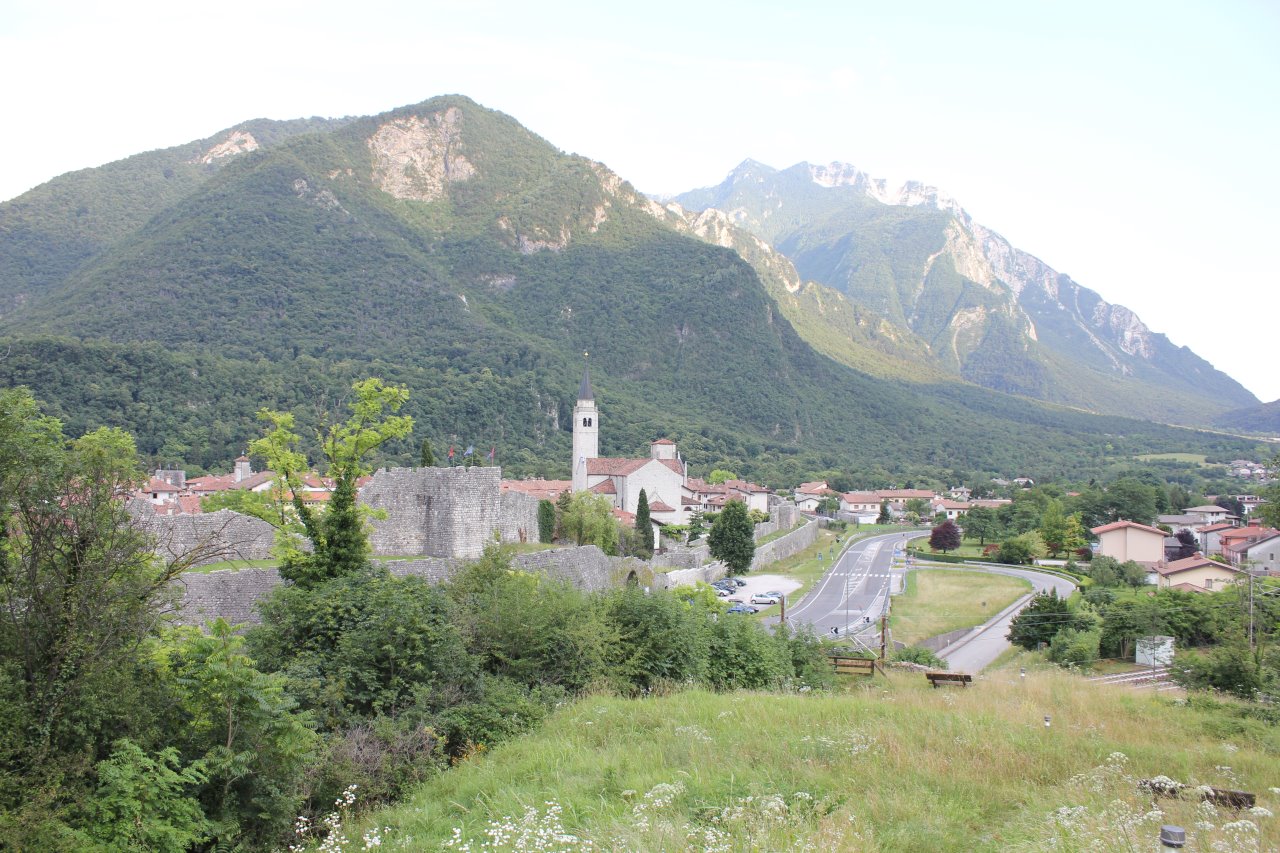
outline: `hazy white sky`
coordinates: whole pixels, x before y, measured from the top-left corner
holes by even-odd
[[[12,197],[58,174],[197,139],[247,119],[372,114],[446,93],[461,93],[514,117],[562,149],[599,159],[646,192],[675,192],[716,183],[748,156],[776,167],[841,160],[880,177],[915,179],[944,188],[981,222],[1202,356],[1266,400],[1280,398],[1280,370],[1273,339],[1280,316],[1280,278],[1274,256],[1280,183],[1280,7],[1274,0],[1003,2],[648,2],[640,4],[569,2],[270,2],[235,4],[0,0],[0,115],[0,200]]]

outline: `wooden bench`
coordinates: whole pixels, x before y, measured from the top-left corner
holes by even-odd
[[[940,683],[960,684],[963,688],[973,681],[972,674],[953,672],[926,672],[925,675],[933,688],[938,688]]]
[[[873,676],[880,668],[880,661],[868,658],[831,655],[830,659],[834,667],[836,674],[860,675]]]

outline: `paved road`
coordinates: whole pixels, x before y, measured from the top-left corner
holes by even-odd
[[[906,539],[920,535],[915,533],[893,533],[874,536],[852,544],[800,603],[788,607],[787,620],[793,624],[811,626],[816,634],[841,636],[865,634],[865,643],[879,647],[879,618],[885,611],[891,589],[901,588],[902,568],[895,569],[894,553],[900,554]]]
[[[1033,585],[1034,591],[1016,602],[992,619],[939,652],[939,656],[947,661],[951,671],[977,673],[991,663],[1011,645],[1006,638],[1010,624],[1016,613],[1028,604],[1034,594],[1056,588],[1060,597],[1068,596],[1075,587],[1073,582],[1062,577],[1032,570],[1005,566],[984,566],[980,570],[1029,580]],[[938,566],[933,568],[943,569],[948,567]],[[971,571],[976,567],[968,566]]]

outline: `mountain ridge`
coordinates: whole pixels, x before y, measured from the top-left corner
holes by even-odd
[[[1176,347],[1163,335],[1152,331],[1128,308],[1110,303],[973,219],[956,200],[933,186],[911,180],[896,187],[840,162],[817,166],[803,162],[782,170],[746,159],[718,185],[675,196],[674,201],[693,210],[723,209],[731,221],[770,243],[795,263],[802,277],[836,289],[886,319],[915,333],[943,367],[966,379],[1000,390],[1100,411],[1132,412],[1135,398],[1151,407],[1151,418],[1205,424],[1229,407],[1256,404],[1256,397],[1185,347]],[[1073,371],[1099,383],[1105,393],[1090,395]],[[879,252],[883,245],[897,249],[893,258]]]

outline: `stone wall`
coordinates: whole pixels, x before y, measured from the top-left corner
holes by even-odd
[[[502,501],[500,497],[500,467],[403,468],[381,469],[361,492],[360,502],[387,512],[386,520],[371,520],[370,544],[375,555],[387,556],[414,555],[453,557],[478,557],[494,532],[502,529]]]
[[[276,569],[229,570],[185,574],[173,582],[178,591],[177,622],[184,624],[199,624],[221,617],[232,623],[258,623],[260,619],[256,611],[257,602],[282,581]],[[512,562],[518,569],[562,580],[586,591],[602,591],[632,582],[642,586],[659,586],[658,577],[646,563],[632,559],[607,556],[594,545],[534,552],[516,556]],[[399,576],[421,576],[436,584],[449,579],[467,561],[459,559],[424,557],[419,559],[390,561],[384,563],[390,573]]]
[[[708,584],[725,577],[727,573],[727,567],[723,562],[714,561],[695,568],[679,569],[655,575],[654,587],[668,590],[683,586],[692,586],[699,582]]]
[[[511,543],[520,542],[539,542],[538,513],[539,499],[525,493],[514,491],[507,491],[500,494],[500,528],[502,541]]]
[[[791,532],[757,547],[750,569],[755,571],[769,564],[789,557],[812,545],[816,541],[820,523],[814,520]]]
[[[155,537],[157,554],[169,564],[180,558],[190,559],[193,567],[229,560],[260,560],[269,558],[275,531],[271,525],[260,519],[227,509],[215,512],[189,515],[161,516],[143,513],[135,516],[140,526]]]

